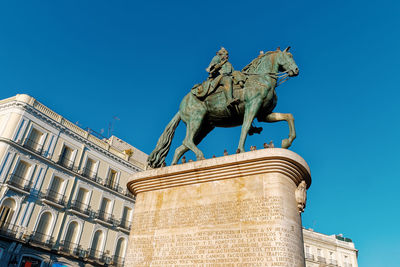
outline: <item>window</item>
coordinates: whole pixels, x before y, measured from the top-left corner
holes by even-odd
[[[90,178],[95,178],[96,176],[96,165],[97,165],[95,161],[89,158],[88,158],[86,164],[86,166],[83,170],[83,176]]]
[[[99,217],[102,219],[108,219],[110,217],[111,201],[109,199],[105,198],[103,198],[101,204],[99,212]]]
[[[132,209],[128,207],[125,206],[123,210],[122,218],[121,219],[121,223],[122,227],[127,228],[129,228],[130,224],[131,217],[132,211]]]
[[[50,239],[49,233],[53,215],[49,212],[46,212],[42,214],[38,224],[34,235],[34,239],[37,241],[39,241],[47,243]]]
[[[27,177],[28,172],[30,168],[30,164],[27,163],[23,161],[19,161],[19,162],[16,169],[14,173],[14,176],[16,176],[22,179],[26,179]]]
[[[313,260],[314,256],[312,255],[310,246],[305,246],[305,255],[306,259],[310,259]]]
[[[322,250],[321,249],[317,249],[318,261],[322,263],[325,263],[326,261],[327,260],[323,257],[322,253]]]
[[[34,128],[32,128],[31,132],[28,138],[27,138],[25,142],[25,146],[32,150],[40,153],[42,149],[42,144],[40,144],[43,135],[44,134]]]
[[[6,198],[8,199],[5,199],[0,207],[0,228],[4,229],[8,229],[13,215],[16,209],[16,205],[15,200],[11,198]]]
[[[78,237],[78,223],[75,221],[74,221],[69,224],[64,240],[64,248],[63,246],[64,251],[71,252],[77,247]]]
[[[75,207],[77,207],[81,211],[86,209],[87,207],[86,202],[87,204],[89,192],[85,189],[81,187],[82,188],[79,188],[75,202]]]
[[[64,146],[62,152],[60,156],[59,163],[63,166],[68,168],[73,167],[72,154],[73,156],[73,150],[67,146]]]
[[[23,161],[19,161],[16,167],[14,172],[11,176],[10,181],[12,185],[19,187],[24,187],[25,184],[28,177],[28,175],[31,165]]]
[[[89,256],[93,258],[100,259],[102,255],[101,247],[103,242],[104,236],[103,232],[101,230],[97,230],[99,231],[96,231],[93,237],[91,248],[89,254]]]
[[[55,176],[54,176],[51,184],[48,190],[47,195],[51,200],[53,200],[57,201],[61,199],[62,197],[62,196],[61,192],[64,181],[62,178]]]
[[[106,198],[103,198],[100,210],[104,212],[108,212],[111,205],[110,203],[112,202],[108,199]]]
[[[113,259],[114,263],[116,263],[119,265],[123,265],[124,261],[125,254],[126,248],[126,239],[122,238],[121,238],[119,239],[118,239],[114,255]]]
[[[106,182],[106,186],[110,188],[114,188],[115,184],[116,186],[117,180],[116,182],[117,178],[117,171],[113,170],[114,169],[110,169]]]

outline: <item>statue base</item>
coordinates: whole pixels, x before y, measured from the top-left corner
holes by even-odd
[[[304,180],[308,186],[312,183],[308,165],[300,156],[289,150],[277,148],[269,148],[260,150],[156,169],[149,170],[135,174],[127,186],[136,196],[136,201],[125,266],[132,267],[157,266],[161,267],[170,266],[280,266],[305,267],[301,217],[295,195],[298,185]]]

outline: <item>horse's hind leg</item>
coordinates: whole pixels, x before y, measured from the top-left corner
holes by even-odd
[[[289,130],[289,136],[287,139],[283,139],[282,142],[282,148],[289,148],[296,137],[296,134],[293,115],[289,113],[270,113],[270,114],[266,116],[267,117],[263,119],[260,121],[271,122],[269,123],[281,121],[286,121],[288,122]]]
[[[194,141],[195,137],[199,133],[203,118],[199,119],[200,118],[193,118],[187,122],[187,127],[186,136],[182,144],[194,152],[197,160],[200,160],[204,159],[204,155],[202,151],[197,147]]]
[[[175,152],[171,165],[173,165],[177,164],[179,159],[181,158],[183,154],[187,152],[190,149],[185,146],[186,145],[182,145],[178,147],[175,151]]]
[[[204,139],[204,137],[208,135],[208,133],[212,131],[215,127],[205,123],[203,128],[201,128],[194,138],[194,144],[197,145]],[[172,163],[172,165],[177,164],[179,160],[182,156],[185,153],[190,149],[185,146],[186,145],[180,145],[175,151],[174,157]]]

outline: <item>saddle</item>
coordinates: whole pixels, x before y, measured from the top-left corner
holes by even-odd
[[[220,76],[214,79],[208,79],[203,82],[203,83],[194,85],[191,90],[191,93],[201,100],[202,100],[214,92],[217,88],[222,76]],[[248,77],[239,71],[233,71],[232,75],[233,83],[234,87],[238,87],[234,85],[239,85],[242,89],[244,86],[244,84],[247,78]]]

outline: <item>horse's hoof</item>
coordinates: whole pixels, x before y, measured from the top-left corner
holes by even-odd
[[[285,148],[286,149],[290,147],[291,145],[290,141],[288,139],[284,139],[283,141],[282,139],[282,148]]]

